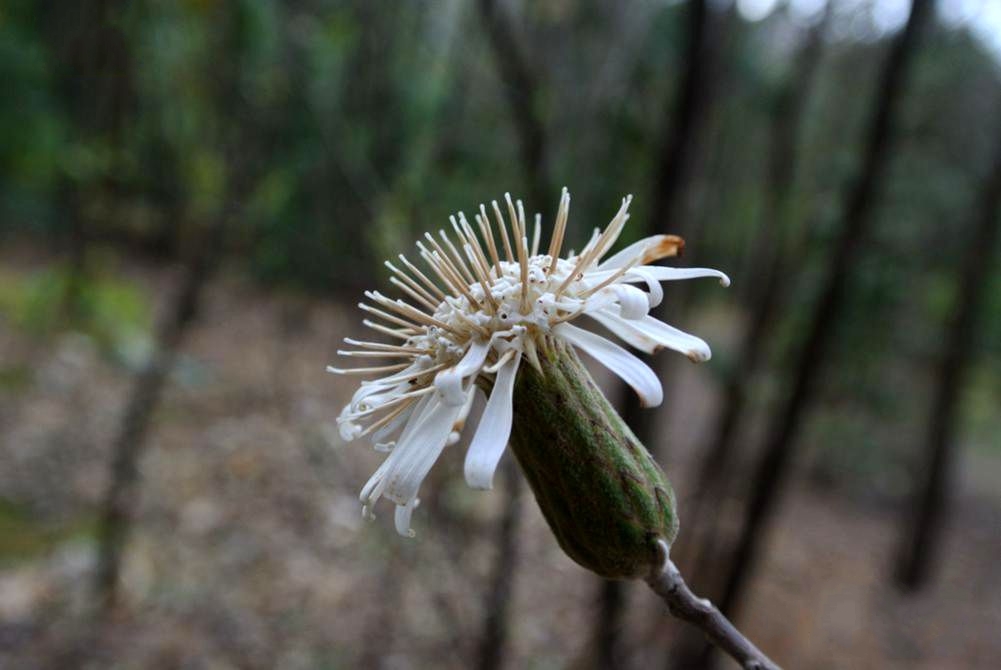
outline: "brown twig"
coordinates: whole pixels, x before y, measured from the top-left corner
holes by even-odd
[[[672,615],[700,629],[713,644],[733,658],[746,670],[781,670],[779,666],[772,661],[742,634],[709,600],[697,597],[687,585],[678,569],[670,558],[667,544],[662,540],[657,540],[658,552],[663,567],[651,573],[647,580],[652,590],[663,599]]]

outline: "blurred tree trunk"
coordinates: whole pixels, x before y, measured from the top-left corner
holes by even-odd
[[[540,109],[539,85],[528,59],[515,39],[516,31],[495,0],[480,0],[478,4],[480,18],[488,37],[499,76],[508,95],[508,106],[519,144],[519,153],[528,192],[528,211],[544,211],[555,194],[548,177],[546,132]],[[518,558],[518,532],[523,511],[522,501],[524,486],[514,459],[508,457],[503,467],[506,481],[503,511],[497,530],[496,553],[484,606],[485,610],[478,652],[478,667],[482,670],[495,670],[502,667],[508,644],[510,609]]]
[[[62,311],[67,321],[73,322],[81,316],[81,291],[86,280],[88,239],[91,233],[88,212],[100,208],[105,219],[113,214],[115,197],[120,189],[120,178],[115,166],[123,149],[123,134],[134,107],[135,96],[131,55],[125,38],[117,24],[121,3],[115,0],[88,0],[68,7],[43,5],[40,9],[55,64],[57,88],[63,109],[68,110],[74,144],[91,152],[105,151],[112,161],[96,173],[74,176],[70,166],[62,166],[56,189],[66,220],[66,248],[68,264]]]
[[[748,262],[754,273],[745,292],[751,316],[738,351],[735,368],[727,379],[721,404],[713,424],[714,431],[703,453],[689,513],[692,524],[685,543],[681,543],[683,561],[698,584],[700,575],[692,573],[695,567],[703,564],[702,559],[711,555],[718,528],[715,516],[704,516],[708,501],[719,502],[732,465],[736,431],[747,401],[747,390],[770,340],[773,318],[782,299],[780,278],[788,279],[794,263],[789,257],[791,228],[797,223],[794,207],[796,178],[800,159],[799,149],[804,110],[812,92],[822,54],[824,37],[832,6],[833,2],[827,4],[822,18],[806,35],[793,58],[794,71],[775,98],[771,118],[771,138],[761,224]],[[706,591],[709,585],[699,584],[698,590]]]
[[[219,263],[219,258],[228,229],[249,189],[251,167],[255,164],[256,152],[266,134],[247,118],[238,80],[243,46],[239,9],[223,9],[225,28],[217,48],[226,56],[217,60],[217,69],[208,76],[214,78],[218,118],[238,121],[225,127],[219,140],[225,165],[233,166],[219,210],[205,225],[200,239],[195,241],[180,288],[158,328],[154,352],[144,369],[136,376],[112,450],[110,479],[100,514],[95,587],[98,603],[104,617],[111,615],[118,604],[121,564],[140,487],[139,464],[153,419],[179,348],[190,326],[196,320],[205,287]]]
[[[714,65],[717,41],[712,34],[712,18],[708,0],[691,0],[686,7],[686,40],[684,58],[686,68],[671,99],[664,102],[663,110],[670,110],[657,151],[657,166],[651,190],[649,215],[639,235],[648,236],[663,232],[684,236],[687,232],[685,218],[679,216],[683,209],[684,194],[691,178],[695,161],[704,140],[704,123],[712,89],[711,75]],[[613,669],[621,666],[620,634],[628,594],[625,582],[604,580],[600,583],[599,606],[592,642],[597,652],[596,661],[599,667]],[[624,398],[623,417],[641,443],[656,454],[655,423],[658,413],[641,407],[637,397],[626,385],[620,385],[620,397]],[[680,303],[679,293],[668,291],[653,315],[661,315]],[[646,363],[656,369],[652,356],[643,356]]]
[[[720,609],[731,619],[740,604],[767,533],[769,523],[787,483],[796,438],[813,397],[836,322],[842,308],[848,283],[874,215],[875,196],[889,161],[892,130],[897,116],[902,91],[912,62],[918,35],[931,13],[932,0],[914,0],[906,26],[894,39],[882,73],[869,126],[860,173],[847,194],[842,223],[802,345],[796,356],[791,385],[769,428],[762,457],[751,478],[751,497],[747,504],[738,541],[725,569]]]
[[[200,299],[221,246],[224,216],[210,226],[191,261],[178,294],[158,331],[155,351],[145,369],[136,377],[113,449],[111,480],[104,502],[98,533],[98,558],[96,574],[96,589],[102,609],[108,614],[118,605],[118,589],[122,558],[133,511],[137,504],[139,476],[138,463],[156,409],[183,337],[197,315]]]
[[[514,580],[518,553],[518,534],[522,514],[523,482],[514,459],[508,454],[502,467],[505,481],[504,491],[505,497],[503,512],[497,529],[496,552],[489,588],[485,598],[485,614],[480,642],[478,667],[482,670],[497,670],[503,666],[509,635],[508,631]]]
[[[948,489],[953,483],[959,403],[961,393],[968,374],[975,347],[975,335],[984,292],[997,242],[999,210],[1001,203],[1001,137],[993,165],[981,192],[977,217],[962,264],[958,270],[960,276],[957,302],[948,331],[946,347],[942,354],[933,401],[930,407],[925,460],[921,473],[925,480],[915,490],[913,503],[906,508],[914,513],[899,548],[896,581],[904,590],[917,590],[926,584],[938,553],[947,506],[951,497]]]
[[[526,172],[526,186],[528,190],[527,211],[540,211],[556,201],[556,195],[549,182],[548,169],[548,154],[545,129],[540,109],[539,86],[533,69],[515,38],[516,33],[496,0],[478,0],[480,14],[508,100],[508,105],[517,134],[522,165]]]

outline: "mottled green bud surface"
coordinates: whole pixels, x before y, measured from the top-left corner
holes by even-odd
[[[605,398],[571,347],[550,340],[549,346],[539,348],[540,371],[529,365],[523,365],[518,373],[514,395],[514,416],[511,445],[542,511],[563,550],[579,564],[606,578],[644,578],[658,562],[655,541],[659,537],[671,545],[677,533],[678,525],[674,493],[663,472]]]

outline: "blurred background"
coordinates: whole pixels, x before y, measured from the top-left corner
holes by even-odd
[[[713,282],[668,285],[660,317],[709,341],[715,357],[702,366],[662,353],[655,361],[667,389],[663,408],[640,412],[614,381],[595,373],[678,489],[682,530],[672,552],[694,589],[716,601],[774,659],[787,668],[993,668],[1001,649],[1001,276],[997,261],[1001,160],[1001,2],[991,0],[670,0],[630,2],[236,0],[7,2],[0,9],[0,646],[0,666],[14,668],[727,668],[642,585],[603,583],[562,555],[512,461],[492,493],[470,492],[462,481],[462,444],[446,452],[423,488],[414,541],[396,536],[386,504],[373,524],[363,523],[356,495],[381,458],[363,443],[343,444],[334,421],[356,382],[324,373],[343,337],[361,333],[360,291],[389,285],[381,260],[409,250],[421,234],[510,191],[551,223],[563,184],[572,192],[569,241],[576,246],[613,215],[623,194],[636,196],[625,239],[666,231],[687,238],[681,264],[720,267],[734,279],[726,291]]]

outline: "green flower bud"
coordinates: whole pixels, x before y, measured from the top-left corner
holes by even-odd
[[[656,542],[660,538],[670,546],[678,531],[675,495],[662,470],[613,409],[571,347],[552,339],[552,345],[539,350],[538,367],[522,365],[516,381],[511,445],[547,521],[564,551],[576,562],[603,577],[621,579],[645,577],[659,563]]]

